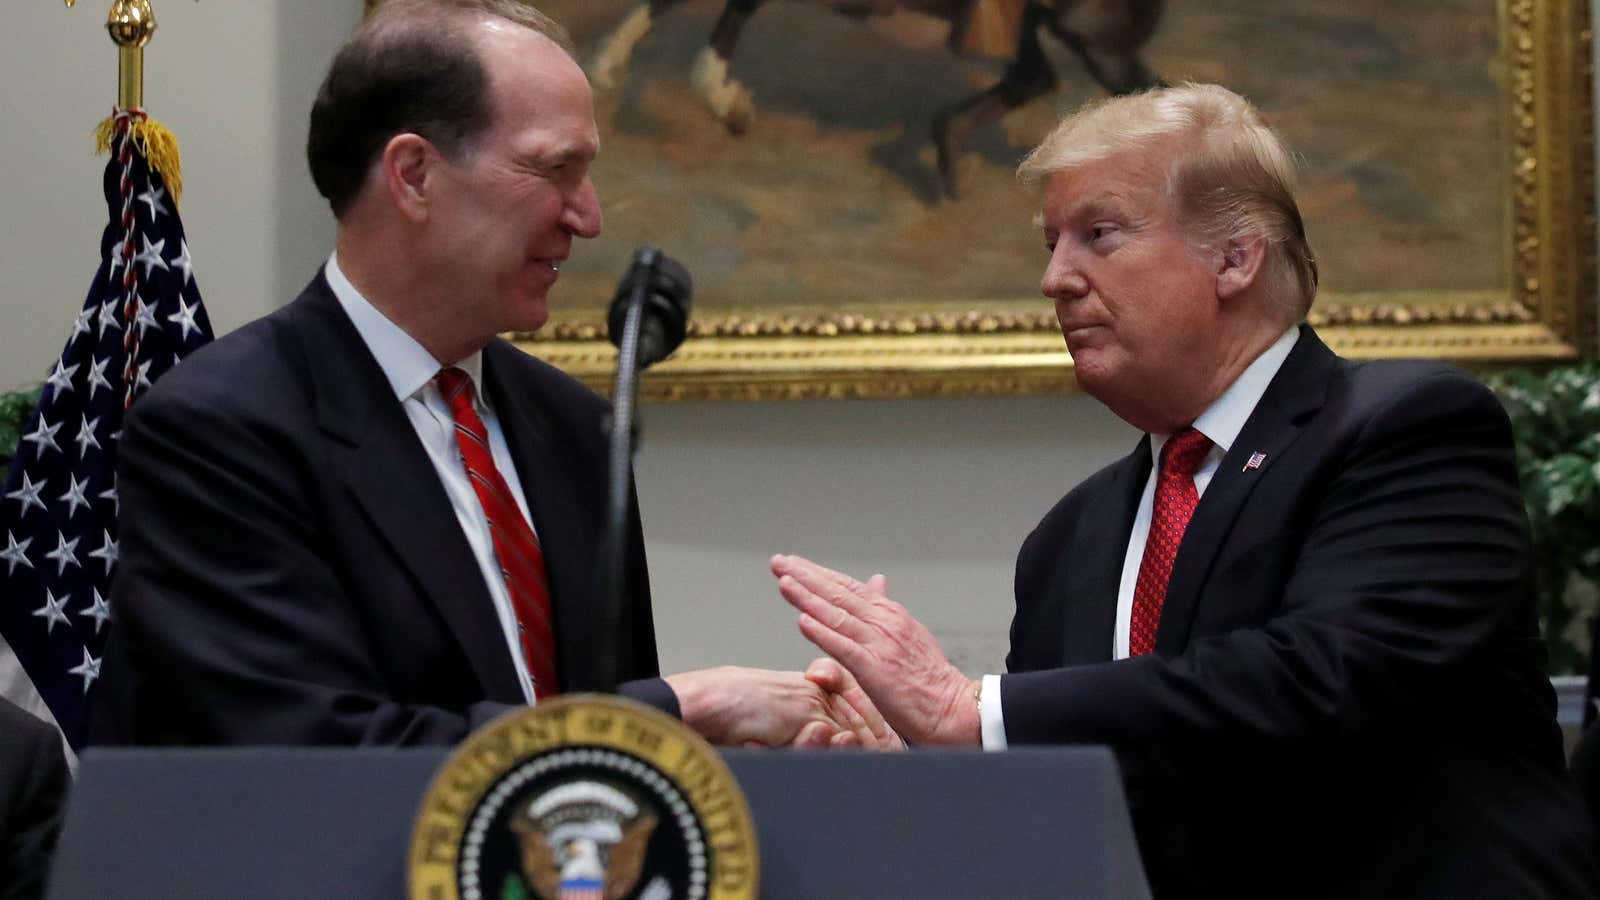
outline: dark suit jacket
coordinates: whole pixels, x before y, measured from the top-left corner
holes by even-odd
[[[295,302],[199,350],[162,379],[131,411],[120,446],[121,556],[111,602],[115,627],[105,665],[97,739],[144,744],[412,744],[452,742],[522,700],[507,644],[482,576],[435,471],[377,363],[320,274]],[[598,689],[597,654],[605,644],[598,606],[606,488],[605,402],[563,374],[497,339],[484,350],[484,377],[541,538],[550,582],[561,693]],[[642,539],[635,509],[628,549],[627,601],[617,642],[624,680],[624,692],[676,713],[676,699],[659,679]]]
[[[32,900],[43,896],[49,868],[65,808],[69,779],[61,738],[56,729],[0,697],[0,900]]]
[[[1465,374],[1443,365],[1415,362],[1351,363],[1335,357],[1307,326],[1201,498],[1176,557],[1153,654],[1110,662],[1119,580],[1136,506],[1152,464],[1146,441],[1072,491],[1051,510],[1019,551],[1009,665],[1000,690],[1010,743],[1106,743],[1115,750],[1123,771],[1144,859],[1158,897],[1585,897],[1596,891],[1589,829],[1567,779],[1530,588],[1529,543],[1507,419],[1492,394]],[[1257,450],[1267,455],[1259,470],[1243,468]]]

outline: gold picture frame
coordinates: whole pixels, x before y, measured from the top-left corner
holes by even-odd
[[[1576,358],[1597,348],[1594,132],[1589,0],[1485,0],[1482,14],[1494,57],[1483,69],[1502,100],[1495,118],[1500,134],[1495,190],[1500,204],[1499,237],[1488,236],[1501,250],[1502,287],[1450,289],[1390,285],[1381,290],[1327,291],[1314,308],[1310,319],[1333,349],[1351,358],[1429,357],[1476,365]],[[686,344],[646,376],[641,391],[650,400],[761,400],[1061,393],[1073,390],[1072,365],[1049,303],[1019,290],[1014,299],[836,301],[822,289],[813,303],[706,306],[696,312]],[[565,312],[559,311],[539,334],[512,336],[518,345],[603,391],[609,387],[615,353],[606,340],[602,308]],[[596,105],[602,121],[616,110],[602,95]],[[1044,253],[1036,248],[1034,280],[1043,269]],[[1308,225],[1317,243],[1317,218],[1308,212]],[[1024,198],[1017,196],[1017,216],[1026,218]],[[582,53],[591,49],[575,29]]]

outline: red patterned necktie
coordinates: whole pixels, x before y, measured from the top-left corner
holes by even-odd
[[[454,418],[456,439],[465,469],[488,523],[496,555],[518,623],[518,635],[528,669],[534,683],[536,698],[556,695],[555,652],[546,569],[540,545],[493,460],[486,429],[473,404],[474,388],[469,376],[457,367],[442,368],[434,380]]]
[[[1179,545],[1200,498],[1192,476],[1211,447],[1211,440],[1191,427],[1186,427],[1171,437],[1162,448],[1150,526],[1135,588],[1129,640],[1129,655],[1135,656],[1151,652],[1155,646],[1158,627],[1167,587]]]

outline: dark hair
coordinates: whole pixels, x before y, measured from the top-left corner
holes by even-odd
[[[374,160],[393,136],[411,132],[424,137],[453,159],[459,159],[493,120],[487,75],[469,26],[485,15],[505,19],[549,37],[571,56],[574,47],[563,29],[546,15],[515,0],[392,0],[380,8],[336,55],[312,108],[307,146],[308,163],[316,188],[329,202],[336,217],[342,216],[360,192]]]

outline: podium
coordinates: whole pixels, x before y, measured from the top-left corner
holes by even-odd
[[[1115,760],[1105,747],[1014,749],[1004,753],[927,750],[896,754],[727,750],[723,755],[748,798],[758,832],[763,900],[821,900],[825,898],[1148,898]],[[323,898],[396,900],[407,896],[406,856],[417,806],[448,750],[339,750],[263,748],[230,750],[91,750],[83,757],[55,863],[50,900],[114,897],[124,900]]]

